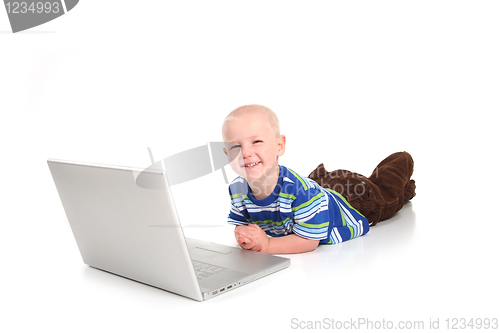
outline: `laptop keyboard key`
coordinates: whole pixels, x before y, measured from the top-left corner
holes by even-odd
[[[225,268],[205,263],[197,261],[193,261],[193,266],[195,270],[196,275],[199,281],[200,280],[213,276],[221,273],[228,270],[229,269]]]

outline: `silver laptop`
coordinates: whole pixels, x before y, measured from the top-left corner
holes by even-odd
[[[289,259],[193,239],[185,238],[178,217],[164,171],[149,168],[145,170],[125,167],[92,164],[49,159],[48,164],[58,192],[84,262],[89,266],[115,274],[180,295],[200,301],[225,293],[267,275],[288,267],[290,263]],[[138,174],[140,178],[142,186],[137,184]]]

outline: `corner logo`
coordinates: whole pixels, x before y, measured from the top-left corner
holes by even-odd
[[[45,0],[23,1],[4,0],[4,3],[13,33],[29,29],[45,23],[65,14],[75,7],[80,0],[55,0],[49,1]]]

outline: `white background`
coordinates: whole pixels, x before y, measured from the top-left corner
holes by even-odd
[[[499,318],[498,259],[498,123],[500,76],[500,4],[496,1],[168,1],[81,1],[72,11],[54,21],[13,35],[5,11],[0,10],[0,126],[2,190],[2,228],[0,233],[2,326],[18,332],[46,329],[56,332],[70,331],[165,332],[175,329],[199,329],[205,324],[218,326],[224,331],[293,330],[292,321],[348,320],[361,317],[374,321],[423,321],[428,329],[430,319],[440,319],[440,329],[446,328],[445,318]],[[393,152],[407,150],[414,157],[417,195],[397,216],[374,227],[367,236],[339,245],[321,247],[311,253],[291,256],[291,268],[209,301],[200,303],[84,266],[45,161],[49,158],[145,167],[149,164],[148,145],[157,159],[222,138],[219,131],[225,115],[238,106],[252,103],[264,104],[278,113],[288,148],[280,162],[307,176],[320,162],[329,170],[343,168],[369,175],[378,162]],[[175,199],[187,235],[234,245],[232,230],[225,222],[229,200],[220,171],[197,181],[178,186],[195,186],[209,196],[197,201],[194,216],[192,199],[180,194]]]

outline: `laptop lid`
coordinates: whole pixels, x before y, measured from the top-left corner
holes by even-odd
[[[200,301],[213,297],[290,266],[290,259],[197,240],[185,239],[164,171],[150,167],[146,169],[123,167],[49,159],[48,164],[83,260],[87,265]],[[200,279],[194,269],[192,260],[198,261],[226,268],[224,272],[208,279]]]

